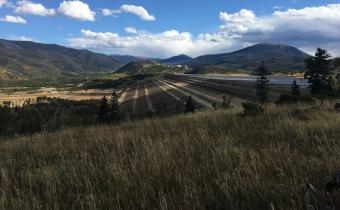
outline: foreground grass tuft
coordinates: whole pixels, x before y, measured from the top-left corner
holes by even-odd
[[[330,179],[332,170],[340,168],[340,113],[303,108],[287,108],[268,108],[264,114],[252,117],[244,117],[233,111],[224,111],[206,112],[163,119],[149,120],[128,123],[117,127],[106,126],[65,130],[59,133],[39,135],[31,137],[8,140],[0,143],[0,209],[7,209],[272,209],[306,209],[312,199],[304,189],[305,182],[309,182],[321,188]]]

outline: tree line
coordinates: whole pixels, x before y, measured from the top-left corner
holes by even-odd
[[[110,99],[108,100],[104,97],[98,104],[98,100],[93,100],[75,101],[56,98],[42,97],[38,97],[35,103],[28,99],[23,106],[17,106],[12,108],[8,106],[0,106],[0,137],[9,137],[17,134],[24,135],[45,132],[51,132],[69,127],[93,125],[103,123],[118,123],[125,116],[119,111],[118,94],[114,91]]]
[[[331,55],[324,49],[318,48],[316,51],[315,56],[308,57],[305,61],[306,67],[306,71],[304,75],[304,79],[308,80],[311,96],[318,97],[322,97],[337,96],[339,93],[337,85],[340,84],[340,74],[334,75],[334,65],[332,65]],[[258,77],[255,85],[256,93],[258,100],[261,104],[268,102],[268,89],[269,81],[267,77],[270,73],[265,66],[264,62],[262,62],[259,68],[257,68],[254,72]],[[285,103],[300,102],[311,100],[311,98],[305,95],[301,95],[300,87],[294,79],[294,81],[291,86],[291,94],[284,94],[279,97],[277,103]],[[335,60],[335,66],[340,66],[340,60]]]

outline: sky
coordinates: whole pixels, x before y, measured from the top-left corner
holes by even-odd
[[[312,54],[317,47],[325,48],[335,56],[340,56],[340,0],[194,0],[64,0],[0,0],[0,38],[14,40],[32,41],[44,43],[51,43],[79,49],[85,49],[108,54],[119,54],[139,56],[164,58],[182,54],[186,54],[194,57],[206,54],[223,53],[234,51],[258,43],[277,43],[291,45]]]

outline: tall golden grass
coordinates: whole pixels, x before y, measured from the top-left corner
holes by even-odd
[[[118,126],[106,126],[70,129],[56,133],[24,137],[4,141],[0,143],[0,209],[260,209],[309,209],[312,198],[304,189],[305,183],[309,182],[320,188],[330,179],[332,170],[340,168],[340,113],[312,108],[278,107],[269,107],[264,114],[254,117],[243,117],[235,111],[212,111],[166,118],[131,122]]]

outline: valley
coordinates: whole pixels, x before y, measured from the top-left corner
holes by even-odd
[[[115,88],[107,88],[103,89],[95,88],[82,88],[80,84],[73,84],[68,87],[43,87],[31,88],[27,87],[17,88],[3,88],[0,92],[0,104],[7,104],[11,103],[11,106],[21,106],[26,102],[34,103],[37,97],[44,97],[57,98],[77,101],[86,100],[99,100],[104,96],[109,98],[115,89],[120,95],[121,110],[131,113],[135,115],[144,115],[147,113],[179,113],[184,111],[186,100],[191,95],[198,109],[212,109],[213,104],[221,104],[225,95],[233,97],[233,106],[240,106],[242,102],[249,101],[256,101],[257,99],[254,87],[256,78],[253,76],[237,76],[215,75],[196,75],[172,74],[170,75],[157,75],[145,78],[145,79],[131,83],[124,83]],[[295,77],[285,77],[273,76],[269,78],[271,82],[269,93],[270,93],[270,98],[273,102],[282,94],[290,92],[291,85],[295,79],[306,94],[307,92],[305,81]]]

